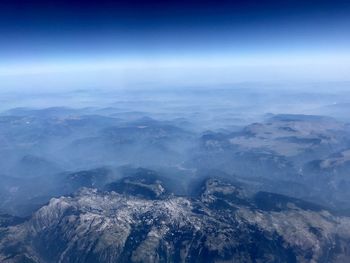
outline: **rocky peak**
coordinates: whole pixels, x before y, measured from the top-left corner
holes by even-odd
[[[243,189],[230,183],[216,179],[209,179],[204,182],[202,194],[197,198],[189,198],[170,195],[163,199],[159,198],[151,199],[131,192],[128,185],[149,189],[149,182],[152,186],[157,185],[157,180],[134,178],[126,178],[120,182],[129,192],[103,192],[93,189],[83,188],[73,196],[55,198],[35,213],[32,218],[21,224],[9,227],[0,227],[0,261],[8,263],[30,262],[35,263],[64,262],[177,262],[339,262],[348,262],[350,258],[349,250],[350,236],[350,217],[335,216],[328,212],[300,207],[296,209],[263,209],[248,205],[251,201],[245,198]],[[227,207],[218,206],[219,202],[225,202]]]

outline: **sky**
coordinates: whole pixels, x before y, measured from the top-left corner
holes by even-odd
[[[328,81],[348,81],[350,62],[350,0],[283,0],[210,1],[206,0],[152,1],[131,0],[127,1],[105,1],[1,0],[0,5],[0,77],[4,87],[45,87],[49,82],[51,87],[85,85],[121,85],[126,82],[159,81],[169,82],[178,81],[182,84],[200,81],[213,84],[220,82],[289,80]]]

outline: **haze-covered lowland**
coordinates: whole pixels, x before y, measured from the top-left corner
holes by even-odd
[[[277,84],[247,83],[209,87],[109,89],[84,89],[71,91],[29,92],[2,91],[1,95],[0,136],[0,261],[21,263],[78,262],[337,262],[350,262],[350,94],[347,82],[305,84]]]

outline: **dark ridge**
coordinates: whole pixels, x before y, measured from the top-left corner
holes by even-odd
[[[7,214],[0,214],[0,227],[7,227],[17,225],[22,223],[26,221],[29,218],[19,217],[14,216]]]
[[[328,210],[326,207],[299,199],[290,197],[284,195],[261,191],[254,196],[253,201],[258,209],[266,211],[273,211],[280,212],[284,210],[294,209],[290,205],[294,205],[298,208],[305,210],[309,210],[317,212],[324,210]]]
[[[336,120],[332,118],[331,117],[315,115],[294,114],[277,114],[279,115],[275,115],[269,118],[269,121],[283,121],[287,122],[296,121],[323,121]]]
[[[131,195],[143,198],[150,199],[154,199],[163,198],[170,193],[167,188],[164,184],[162,178],[154,171],[142,168],[137,168],[132,174],[121,179],[115,182],[109,183],[103,188],[108,191],[114,191],[122,194]]]

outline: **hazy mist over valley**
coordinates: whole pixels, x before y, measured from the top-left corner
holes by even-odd
[[[345,210],[349,208],[347,190],[350,155],[348,115],[350,102],[347,90],[322,90],[322,84],[317,92],[310,88],[318,84],[303,84],[305,89],[279,89],[277,84],[259,83],[244,83],[212,88],[194,87],[164,89],[106,90],[101,89],[72,91],[34,92],[30,95],[12,92],[4,93],[1,116],[1,154],[6,157],[1,160],[2,181],[1,188],[2,200],[0,206],[3,213],[27,216],[55,196],[72,193],[81,187],[97,187],[102,190],[110,183],[124,176],[124,169],[149,169],[174,181],[172,185],[179,194],[191,194],[191,184],[208,176],[217,176],[240,181],[256,191],[267,190],[309,200],[331,208]],[[328,83],[343,88],[349,83]],[[98,171],[103,171],[100,179]]]

